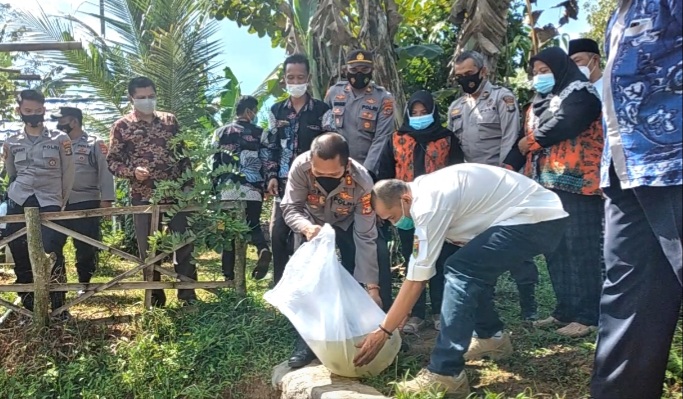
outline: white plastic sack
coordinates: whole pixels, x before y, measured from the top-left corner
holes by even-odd
[[[304,243],[295,253],[287,264],[284,274],[278,285],[264,295],[264,299],[281,311],[291,322],[319,359],[332,373],[347,377],[358,377],[378,374],[387,368],[394,360],[401,346],[401,340],[398,333],[394,333],[373,361],[368,365],[358,368],[352,364],[357,351],[356,345],[368,334],[377,329],[379,324],[384,320],[385,314],[351,275],[342,266],[336,254],[334,229],[327,223],[313,241]]]

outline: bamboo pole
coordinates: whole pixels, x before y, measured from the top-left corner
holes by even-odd
[[[96,293],[100,292],[116,284],[122,280],[131,276],[141,271],[146,267],[155,263],[161,260],[165,257],[169,255],[169,253],[162,253],[129,270],[119,275],[108,282],[104,283],[95,290],[89,291],[77,298],[52,312],[52,315],[57,315],[75,305],[84,301]],[[174,251],[192,242],[195,238],[189,238],[172,249]]]
[[[152,235],[159,230],[160,218],[160,209],[159,205],[152,205],[152,210],[150,224],[150,228],[148,237],[154,236]],[[154,275],[154,265],[152,264],[146,267],[143,272],[144,280],[147,282],[152,282]],[[145,292],[144,305],[145,309],[152,309],[152,290],[148,289]],[[146,257],[150,257],[150,252],[144,255]]]
[[[64,42],[27,42],[5,43],[0,43],[0,52],[23,52],[44,51],[48,51],[52,50],[57,51],[82,50],[83,48],[81,42],[73,41],[68,41]]]
[[[27,234],[27,242],[30,261],[33,274],[34,290],[34,313],[33,322],[35,327],[46,327],[49,323],[49,288],[51,272],[51,263],[44,250],[39,213],[39,209],[34,207],[28,207],[24,209],[26,218]]]
[[[22,71],[18,69],[4,68],[0,68],[0,72],[15,74],[20,74],[21,72]]]
[[[136,206],[104,208],[100,208],[85,210],[73,211],[45,212],[40,214],[41,220],[48,220],[52,221],[78,219],[92,217],[117,216],[135,214],[152,214],[152,205],[139,205]],[[14,215],[0,216],[0,223],[25,223],[25,217],[22,213]],[[221,205],[222,209],[238,209],[239,206],[229,201],[225,201]],[[202,210],[197,206],[190,206],[181,210],[181,212],[192,212]],[[172,205],[158,205],[160,211],[164,212],[170,209]]]
[[[11,76],[10,75],[9,80],[16,81],[41,81],[43,80],[41,76],[36,74],[25,74],[23,75]]]
[[[155,265],[154,270],[162,274],[175,279],[188,283],[200,284],[202,283],[197,281],[189,277],[179,274],[174,271],[169,270],[158,265]],[[208,291],[217,294],[217,290],[210,288],[204,288]],[[226,288],[228,288],[232,285],[231,282],[226,282]],[[202,286],[198,288],[203,288]]]
[[[0,298],[0,306],[6,307],[8,310],[4,316],[3,314],[3,319],[0,323],[1,324],[8,315],[9,310],[31,317],[33,317],[33,313],[24,308],[18,306],[20,302],[20,298],[17,298],[14,303],[9,302],[4,300]],[[31,291],[33,288],[31,284]]]
[[[144,263],[138,258],[125,252],[109,246],[101,242],[69,229],[58,224],[48,220],[44,220],[41,224],[56,231],[93,246],[99,249],[107,251],[122,258],[137,264]]]
[[[107,283],[54,283],[49,286],[51,292],[90,291],[115,291],[157,289],[203,289],[213,292],[217,289],[226,288],[231,288],[233,284],[229,281],[193,281],[161,281],[145,282],[141,281],[127,282],[118,282],[112,286],[101,288]],[[29,292],[33,291],[33,284],[13,284],[11,285],[0,285],[0,292]],[[177,278],[175,272],[164,269],[162,273],[170,277]],[[182,280],[182,277],[188,277],[183,276],[177,279]],[[160,267],[155,267],[156,271]]]
[[[16,232],[0,240],[0,247],[4,246],[10,242],[26,234],[27,229],[28,228],[24,227],[22,228]],[[9,249],[9,247],[6,248]]]

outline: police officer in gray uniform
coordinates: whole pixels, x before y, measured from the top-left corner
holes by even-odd
[[[72,158],[72,143],[68,136],[64,133],[46,128],[43,123],[45,111],[45,97],[35,90],[23,90],[17,100],[19,105],[16,110],[25,125],[24,130],[9,137],[4,145],[5,166],[10,182],[8,190],[8,215],[24,213],[23,207],[38,207],[41,212],[53,212],[62,210],[66,204],[74,181],[74,166]],[[52,277],[60,282],[66,282],[62,249],[66,236],[42,225],[42,235],[45,253],[56,253],[57,259],[52,270]],[[17,283],[33,283],[33,277],[25,235],[8,243],[14,258],[16,279]],[[50,297],[53,310],[63,306],[65,297],[65,292],[51,292]],[[23,304],[28,310],[33,310],[34,293],[19,293]],[[5,234],[10,235],[22,228],[25,223],[10,223]],[[59,317],[66,320],[69,316],[68,312],[62,312]]]
[[[348,53],[346,69],[346,81],[342,81],[330,88],[325,99],[330,108],[323,118],[323,128],[328,131],[335,131],[346,139],[350,148],[350,155],[352,159],[362,164],[375,181],[378,172],[381,153],[395,130],[394,113],[394,97],[383,88],[372,82],[372,74],[374,65],[372,52],[357,50]],[[389,281],[391,277],[391,264],[387,241],[390,235],[389,226],[378,224],[377,250],[380,273],[380,279]],[[391,284],[384,284],[381,288],[385,309],[391,308]]]
[[[394,97],[382,87],[377,85],[372,81],[373,63],[372,53],[360,50],[351,52],[347,58],[346,75],[348,81],[342,81],[330,88],[325,98],[325,102],[331,107],[323,119],[323,128],[328,131],[334,131],[342,135],[349,143],[351,158],[361,163],[373,176],[377,175],[380,156],[385,145],[395,130],[394,115]]]
[[[391,285],[391,281],[381,281],[378,266],[376,216],[370,204],[370,195],[373,185],[372,178],[364,167],[354,160],[349,158],[349,145],[341,135],[334,133],[327,133],[314,139],[310,150],[297,157],[292,165],[281,204],[284,219],[288,226],[296,233],[304,235],[307,240],[314,238],[326,222],[335,228],[336,242],[340,251],[342,264],[360,283],[364,284],[369,295],[380,305],[385,298],[380,298],[380,286],[384,284]],[[316,357],[300,336],[293,354],[289,361],[289,366],[295,368],[305,366]]]
[[[520,131],[520,116],[517,101],[513,93],[504,87],[494,85],[487,79],[488,71],[484,58],[480,53],[473,51],[465,51],[456,58],[454,68],[455,76],[465,94],[453,102],[449,108],[448,128],[455,134],[460,141],[466,162],[500,166],[510,150],[516,142]],[[521,317],[526,321],[534,321],[537,317],[536,312],[535,287],[538,281],[538,271],[532,260],[525,261],[522,268],[512,268],[512,275],[517,284],[520,295]]]
[[[107,146],[103,140],[96,136],[83,132],[83,116],[80,108],[62,107],[59,113],[52,115],[52,119],[57,119],[57,128],[70,136],[73,148],[76,179],[73,186],[66,209],[70,211],[111,207],[115,197],[114,180],[106,162]],[[74,238],[73,242],[76,252],[76,269],[80,283],[89,283],[96,268],[97,258],[97,248]],[[93,239],[101,240],[100,217],[89,217],[91,218],[74,219],[63,221],[66,227]]]

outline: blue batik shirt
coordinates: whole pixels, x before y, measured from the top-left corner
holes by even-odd
[[[612,163],[623,189],[627,189],[642,186],[669,186],[682,184],[682,173],[683,67],[682,0],[621,0],[618,8],[608,25],[606,43],[608,59],[605,75],[603,98],[603,110],[605,121],[606,143],[603,155],[601,171],[601,187],[609,187],[609,168]]]

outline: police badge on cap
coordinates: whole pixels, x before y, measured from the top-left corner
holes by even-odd
[[[363,50],[354,50],[348,54],[347,59],[347,65],[354,65],[363,64],[373,66],[373,56],[371,52]]]

